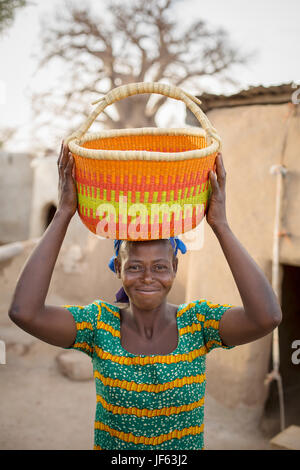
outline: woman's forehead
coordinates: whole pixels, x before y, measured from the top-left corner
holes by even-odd
[[[159,258],[169,258],[170,253],[173,253],[173,249],[171,243],[167,240],[156,240],[137,242],[126,242],[121,243],[120,248],[120,254],[122,254],[129,258],[135,257],[146,258],[152,257]]]

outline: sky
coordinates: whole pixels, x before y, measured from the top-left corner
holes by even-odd
[[[253,0],[249,1],[239,0],[184,0],[178,2],[174,9],[174,17],[184,26],[198,19],[205,20],[210,27],[222,27],[229,33],[230,43],[242,53],[256,52],[255,58],[245,67],[241,68],[237,66],[233,69],[233,78],[240,80],[238,88],[223,85],[212,79],[204,81],[203,85],[207,92],[219,94],[230,94],[242,89],[258,85],[268,86],[294,82],[300,84],[300,0]],[[17,127],[19,138],[12,139],[11,147],[20,151],[26,151],[30,146],[30,142],[33,137],[30,121],[32,113],[29,86],[34,76],[36,68],[36,61],[34,54],[40,53],[39,35],[40,19],[52,17],[55,10],[61,7],[62,1],[31,0],[34,5],[17,11],[14,23],[0,38],[0,127]],[[185,108],[174,101],[171,105],[179,126],[184,126]],[[163,109],[159,116],[158,125],[163,126],[167,123],[166,113]],[[41,81],[47,86],[47,80],[51,89],[52,74],[48,72]],[[102,0],[92,0],[93,8],[99,9]],[[196,88],[189,93],[199,94]]]

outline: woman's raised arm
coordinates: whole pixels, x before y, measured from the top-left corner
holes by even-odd
[[[220,334],[224,343],[228,345],[237,345],[247,343],[265,336],[277,327],[282,319],[282,312],[277,298],[270,284],[262,270],[248,253],[231,230],[227,221],[225,203],[225,191],[226,173],[220,153],[216,160],[217,177],[213,172],[209,173],[212,187],[212,194],[207,215],[207,221],[216,235],[232,273],[244,307],[232,307],[225,312],[220,322]]]
[[[61,307],[45,306],[45,302],[56,261],[69,224],[76,211],[77,205],[76,185],[73,177],[74,161],[67,147],[62,143],[60,154],[57,162],[59,175],[59,201],[57,210],[52,220],[38,244],[27,261],[19,277],[8,313],[11,320],[21,328],[40,339],[54,345],[65,347],[70,346],[75,339],[76,329],[74,320],[69,311]]]

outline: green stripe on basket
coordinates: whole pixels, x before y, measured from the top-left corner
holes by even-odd
[[[211,192],[211,187],[209,186],[206,190],[201,192],[201,193],[187,198],[183,201],[179,202],[172,200],[167,202],[163,199],[161,202],[157,202],[158,193],[156,191],[153,195],[153,203],[156,203],[157,205],[164,204],[170,207],[175,204],[180,204],[181,207],[185,204],[193,204],[191,205],[205,204]],[[78,192],[78,201],[80,205],[87,209],[92,209],[93,213],[93,218],[97,218],[96,213],[98,206],[104,204],[108,204],[113,206],[117,215],[119,212],[119,202],[113,201],[106,201],[108,200],[98,198],[94,199],[86,196]],[[146,205],[149,213],[151,212],[151,203],[147,202],[149,198],[149,194],[145,194],[145,202],[140,204]],[[127,209],[132,206],[131,199],[131,195],[129,192],[127,196]],[[136,199],[136,203],[139,203],[140,197],[140,193]],[[177,193],[181,193],[180,189]],[[126,207],[124,203],[122,207]],[[160,220],[161,218],[161,210],[160,212]],[[187,195],[187,190],[185,192]],[[105,195],[105,189],[104,192]]]
[[[178,201],[182,196],[184,200],[188,200],[194,197],[200,198],[203,203],[207,196],[208,190],[203,190],[207,183],[203,183],[194,187],[186,188],[184,190],[180,189],[178,191]],[[95,187],[91,187],[84,185],[81,183],[77,183],[77,190],[79,194],[83,197],[86,192],[89,194],[88,198],[104,201],[106,198],[107,190],[103,189],[104,195],[103,199],[100,199],[100,189]],[[161,202],[178,202],[174,201],[174,197],[175,191],[171,190],[167,191],[165,190],[161,192]],[[135,191],[135,202],[138,203],[142,200],[140,191]],[[150,192],[144,192],[144,202],[147,203],[150,196]],[[157,202],[159,192],[157,190],[153,195],[152,201]],[[127,191],[127,200],[130,205],[131,203],[131,197],[132,191]],[[116,193],[116,190],[111,190],[111,200],[114,201]],[[124,191],[119,191],[119,196],[124,195]],[[169,201],[167,201],[167,195],[169,195]]]
[[[210,187],[208,189],[201,193],[195,196],[188,197],[183,201],[178,202],[173,200],[167,202],[163,199],[161,202],[157,202],[157,194],[154,194],[153,203],[159,204],[163,203],[168,205],[177,204],[177,203],[181,205],[186,204],[196,204],[205,203],[210,193]],[[79,193],[78,198],[79,203],[88,208],[94,208],[101,204],[111,204],[118,208],[119,203],[115,201],[108,201],[105,199],[94,199],[86,196]],[[127,202],[128,206],[132,205],[131,201],[131,197],[128,197]],[[140,204],[144,204],[148,206],[152,204],[148,202],[143,202]],[[136,198],[136,203],[140,203],[139,201],[140,198]],[[149,199],[147,196],[147,200]]]

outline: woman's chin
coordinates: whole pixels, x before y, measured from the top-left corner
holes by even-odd
[[[135,305],[143,307],[145,305],[145,301],[149,306],[149,304],[153,304],[154,308],[155,307],[161,304],[162,300],[162,295],[161,291],[153,291],[149,292],[145,291],[135,291],[133,295],[132,294],[131,299]]]
[[[160,295],[159,292],[161,292],[156,290],[150,291],[136,290],[135,294],[138,295],[147,296],[147,297],[149,296],[154,297]]]

